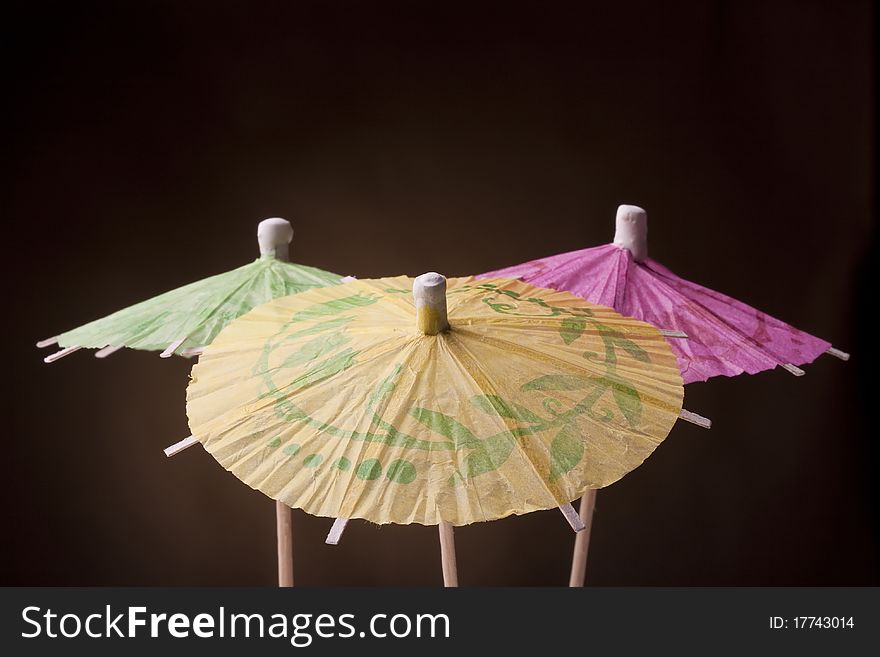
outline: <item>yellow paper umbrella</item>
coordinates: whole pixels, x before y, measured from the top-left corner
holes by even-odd
[[[448,279],[429,273],[414,280],[404,277],[363,280],[308,291],[266,303],[230,323],[206,349],[194,369],[186,398],[191,432],[220,463],[247,484],[277,500],[319,516],[365,519],[377,523],[466,524],[568,505],[587,490],[611,484],[642,463],[667,435],[681,412],[683,385],[674,355],[658,329],[567,293],[538,288],[512,279]]]

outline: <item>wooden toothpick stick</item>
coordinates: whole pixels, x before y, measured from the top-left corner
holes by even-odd
[[[413,284],[413,298],[416,309],[417,329],[427,336],[435,336],[449,328],[446,297],[446,278],[439,273],[429,272],[415,278]],[[458,582],[453,525],[441,520],[438,526],[441,551],[441,562],[445,587],[458,587]]]
[[[585,493],[580,502],[579,516],[584,526],[584,530],[577,533],[573,555],[569,587],[583,587],[585,580],[586,566],[594,512],[597,490],[591,489]]]
[[[280,502],[276,501],[276,526],[277,542],[278,576],[279,586],[284,587],[293,586],[293,555],[292,512],[291,508]],[[284,262],[289,262],[289,246],[293,237],[293,228],[289,222],[281,218],[270,218],[262,221],[258,224],[257,236],[261,255],[265,257],[270,256]]]
[[[456,556],[453,524],[441,520],[438,526],[441,551],[441,563],[444,585],[446,587],[458,587],[458,580]]]
[[[290,587],[294,586],[293,565],[292,532],[292,509],[281,501],[276,501],[276,524],[278,568],[278,587]]]

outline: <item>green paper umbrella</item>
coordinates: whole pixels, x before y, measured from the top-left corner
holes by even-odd
[[[199,353],[229,322],[267,301],[313,288],[339,284],[344,280],[339,274],[288,262],[289,245],[293,236],[292,226],[285,219],[271,218],[260,222],[257,233],[261,257],[248,265],[180,287],[49,339],[38,342],[37,347],[46,347],[57,343],[62,349],[44,359],[49,364],[84,347],[98,349],[94,356],[103,358],[124,347],[161,352],[161,357],[169,357],[173,354],[191,356]],[[279,584],[287,587],[293,585],[292,556],[291,508],[276,502]],[[171,456],[198,442],[191,436],[165,450],[166,455]]]
[[[64,349],[47,357],[45,362],[52,362],[83,347],[99,349],[95,356],[104,357],[123,347],[160,352],[164,358],[176,353],[187,355],[210,343],[219,331],[234,319],[267,301],[313,288],[339,284],[342,276],[312,267],[287,262],[288,245],[293,232],[289,223],[282,219],[267,219],[259,225],[258,234],[262,254],[260,258],[245,266],[186,285],[126,308],[37,344],[41,347],[56,343]]]

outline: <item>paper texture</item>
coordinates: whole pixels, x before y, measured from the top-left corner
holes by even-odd
[[[830,344],[734,299],[681,278],[650,258],[641,263],[635,262],[628,250],[609,244],[603,246],[565,253],[484,274],[477,277],[510,276],[536,285],[570,292],[595,303],[612,307],[622,314],[638,318],[663,329],[677,329],[686,333],[689,339],[669,339],[670,344],[677,357],[684,382],[704,381],[714,376],[732,376],[744,373],[754,374],[787,363],[798,365],[809,363],[830,348]]]
[[[207,278],[162,294],[60,335],[57,341],[61,347],[74,346],[101,348],[110,345],[145,350],[164,351],[171,344],[183,338],[173,351],[178,354],[184,349],[205,346],[230,321],[266,301],[312,288],[340,283],[341,276],[315,268],[281,261],[271,256],[263,256],[252,263],[228,272]]]
[[[683,387],[673,353],[655,328],[569,294],[538,288],[513,280],[448,279],[447,294],[450,329],[433,337],[418,333],[409,277],[352,281],[268,302],[229,324],[200,357],[187,392],[187,410],[192,433],[219,462],[248,485],[291,506],[321,516],[366,519],[376,523],[465,524],[550,508],[578,499],[585,490],[609,485],[642,463],[668,434],[681,409]]]

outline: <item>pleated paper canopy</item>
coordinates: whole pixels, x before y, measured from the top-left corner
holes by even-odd
[[[848,355],[833,348],[830,343],[793,327],[742,302],[679,277],[658,262],[647,257],[646,230],[633,241],[625,231],[634,228],[620,221],[632,219],[631,214],[641,213],[644,222],[644,210],[622,205],[618,217],[618,236],[614,243],[560,254],[481,274],[477,278],[512,277],[533,284],[571,293],[594,303],[610,306],[623,314],[643,320],[663,329],[677,330],[686,334],[688,339],[669,339],[685,383],[707,380],[715,376],[733,376],[744,373],[752,374],[782,366],[796,374],[803,374],[796,366],[809,363],[827,351],[847,360]]]
[[[172,351],[178,353],[188,348],[201,347],[209,343],[228,322],[271,299],[322,286],[338,284],[342,276],[315,268],[282,261],[270,255],[265,255],[248,265],[180,287],[59,335],[57,340],[60,347],[104,348],[108,346],[161,351],[176,343]]]
[[[574,296],[506,279],[478,281],[472,278],[448,279],[448,330],[432,336],[418,331],[410,278],[402,277],[355,281],[274,300],[231,322],[204,352],[194,369],[187,393],[187,411],[192,433],[223,466],[250,486],[275,499],[318,516],[365,519],[377,523],[465,524],[557,507],[580,497],[588,489],[610,485],[641,464],[668,434],[681,410],[683,387],[673,353],[656,328]]]

